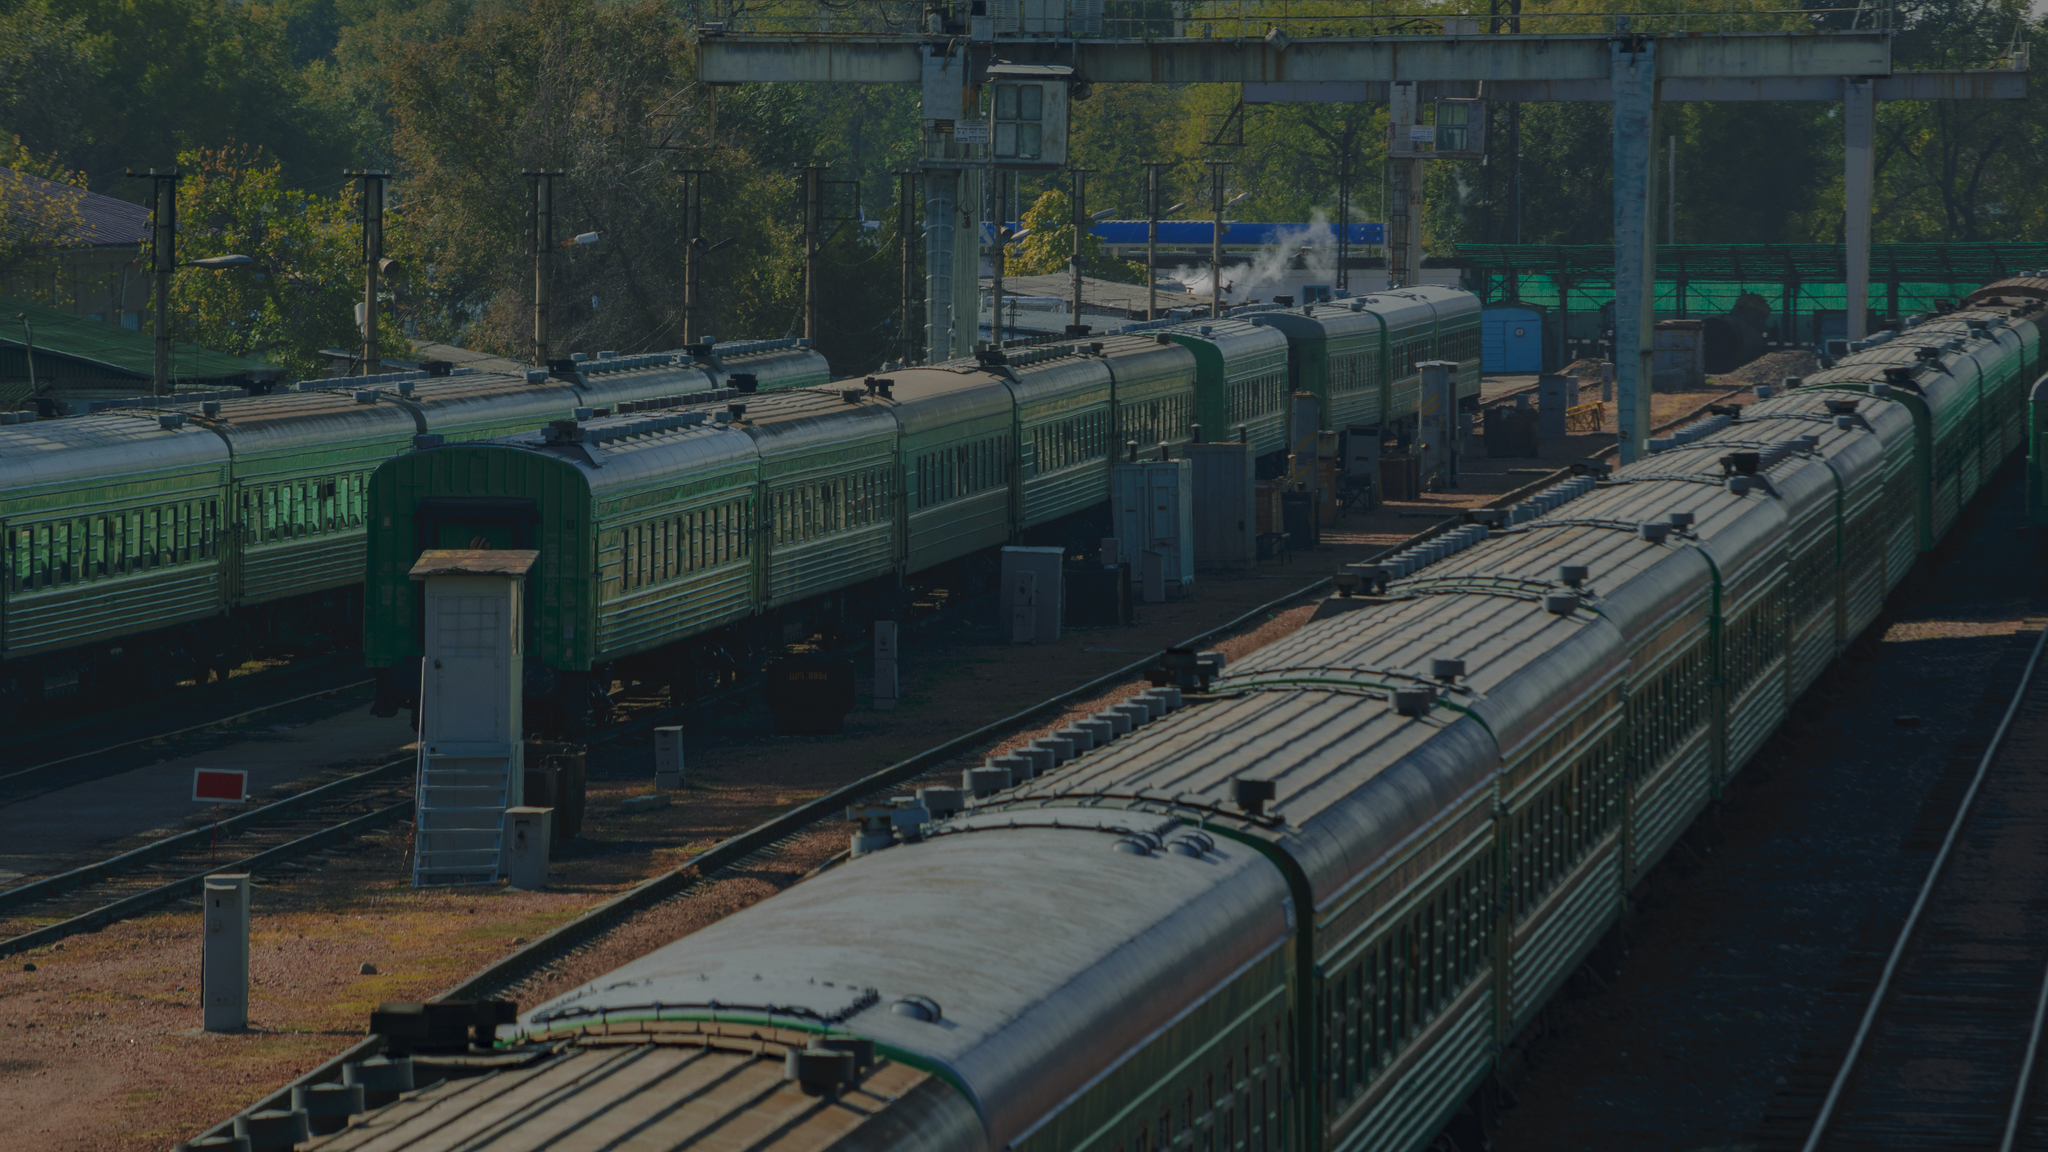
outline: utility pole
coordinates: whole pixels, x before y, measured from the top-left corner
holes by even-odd
[[[914,323],[916,299],[915,293],[917,276],[916,207],[915,203],[917,172],[913,170],[899,170],[894,173],[899,178],[898,229],[900,256],[901,335],[901,361],[906,367],[916,362],[916,330],[920,326]]]
[[[994,247],[992,258],[991,323],[991,348],[1000,350],[1004,345],[1002,316],[1003,294],[1003,282],[1005,271],[1007,228],[1005,205],[1005,186],[1011,177],[1009,172],[997,170],[991,166],[988,175],[991,201],[995,210],[989,214],[993,231]]]
[[[533,253],[535,260],[534,327],[534,363],[545,368],[549,361],[550,258],[553,247],[553,182],[562,172],[558,170],[529,170],[523,173],[529,179],[531,196],[530,208]]]
[[[145,172],[126,170],[127,177],[153,180],[152,215],[152,253],[151,270],[155,279],[153,395],[162,396],[170,394],[170,354],[171,348],[168,301],[172,275],[176,267],[175,241],[176,225],[176,187],[181,174],[176,167],[161,170],[152,168]]]
[[[685,261],[683,316],[683,342],[686,346],[694,343],[696,336],[695,312],[700,300],[699,274],[706,244],[702,234],[702,182],[709,169],[683,169],[678,172],[683,177]]]
[[[1224,226],[1225,192],[1225,171],[1230,161],[1210,160],[1213,220],[1211,254],[1212,276],[1212,291],[1211,318],[1221,318],[1221,257]]]
[[[1148,222],[1146,271],[1148,291],[1147,321],[1158,319],[1156,295],[1156,253],[1160,207],[1160,172],[1165,162],[1144,162],[1147,170],[1147,188],[1146,197]]]
[[[817,263],[820,250],[820,235],[822,231],[823,199],[821,176],[827,165],[799,165],[803,173],[803,223],[804,297],[803,332],[805,337],[815,342],[818,337]]]
[[[1333,288],[1337,294],[1347,294],[1349,286],[1346,266],[1349,255],[1349,222],[1351,198],[1352,164],[1352,152],[1349,138],[1347,134],[1339,160],[1337,218],[1336,226],[1335,265]]]
[[[389,174],[383,171],[348,171],[344,175],[362,180],[362,246],[365,275],[364,313],[361,326],[362,344],[362,375],[373,375],[382,362],[377,327],[379,273],[384,263],[382,243],[384,187]]]
[[[1093,170],[1076,167],[1070,170],[1072,182],[1072,217],[1074,232],[1070,261],[1072,277],[1072,317],[1066,333],[1070,336],[1087,335],[1087,326],[1081,323],[1083,292],[1083,247],[1090,222],[1086,210],[1086,175]]]

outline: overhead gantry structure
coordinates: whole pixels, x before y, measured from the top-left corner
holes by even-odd
[[[1269,27],[1262,37],[1102,36],[1101,1],[1057,0],[1022,0],[1039,14],[1022,19],[975,16],[955,20],[936,3],[926,32],[906,34],[748,34],[706,25],[699,33],[699,79],[709,83],[804,82],[922,84],[925,156],[944,195],[927,198],[928,227],[951,225],[950,235],[981,235],[979,165],[989,162],[987,146],[953,141],[953,124],[976,122],[979,90],[992,63],[1045,66],[1067,84],[1236,84],[1246,103],[1389,101],[1397,120],[1389,158],[1393,165],[1389,267],[1399,273],[1420,250],[1420,218],[1397,195],[1421,184],[1410,167],[1428,156],[1405,151],[1417,107],[1439,99],[1606,102],[1613,107],[1616,374],[1621,457],[1629,462],[1645,449],[1648,438],[1654,301],[1657,109],[1661,101],[1832,100],[1843,102],[1848,300],[1867,300],[1876,100],[2017,99],[2025,96],[2026,59],[2020,52],[1996,70],[1893,72],[1890,31],[1640,31],[1624,16],[1581,18],[1612,20],[1612,31],[1540,34],[1479,32],[1491,16],[1430,15],[1449,35],[1315,36]],[[928,348],[933,359],[972,353],[977,330],[978,295],[973,246],[928,247]],[[1864,335],[1864,309],[1851,305],[1847,319],[1851,339]],[[1637,18],[1673,24],[1671,13]],[[1167,30],[1186,31],[1191,21],[1170,21]],[[1730,158],[1768,164],[1768,156]]]

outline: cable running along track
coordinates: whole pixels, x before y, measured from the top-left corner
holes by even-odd
[[[2048,630],[2044,630],[1966,791],[1890,952],[1852,1040],[1803,1145],[1803,1152],[1872,1149],[2015,1149],[2048,1147],[2048,1119],[2038,1101],[2043,1027],[2048,1011],[2048,903],[2039,897],[2048,886],[2048,776],[2038,769],[2048,754],[2048,684],[2039,676]]]

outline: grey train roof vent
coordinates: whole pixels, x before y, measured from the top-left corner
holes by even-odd
[[[168,431],[175,431],[183,426],[186,418],[184,412],[160,413],[158,419],[160,429]]]
[[[1639,536],[1645,541],[1654,544],[1662,544],[1668,536],[1671,526],[1665,523],[1653,522],[1643,522],[1638,527]]]
[[[201,406],[203,415],[207,417],[218,417],[221,410],[221,405],[220,401],[214,400],[203,401]]]
[[[1691,527],[1695,522],[1695,514],[1689,511],[1674,511],[1668,514],[1667,519],[1671,528],[1681,530]]]
[[[1436,702],[1436,694],[1430,689],[1411,688],[1413,689],[1395,689],[1392,694],[1392,700],[1395,711],[1405,717],[1419,717],[1427,714]]]
[[[1853,430],[1857,425],[1857,418],[1852,415],[1838,415],[1833,418],[1835,427],[1842,430]]]
[[[353,401],[358,404],[375,404],[381,393],[375,389],[358,389],[353,394]]]
[[[820,1097],[835,1093],[855,1078],[855,1055],[850,1052],[821,1048],[791,1049],[786,1054],[785,1079],[798,1083],[806,1095]]]
[[[872,1039],[852,1037],[823,1037],[814,1041],[813,1047],[844,1052],[852,1056],[856,1074],[864,1073],[875,1065],[875,1043]]]
[[[1725,484],[1726,490],[1731,494],[1737,496],[1746,496],[1755,486],[1755,482],[1752,477],[1740,474],[1727,477]]]
[[[1154,845],[1148,838],[1139,836],[1125,836],[1116,841],[1112,847],[1114,851],[1123,854],[1145,857],[1149,857],[1154,849]]]
[[[940,1006],[935,1001],[920,995],[912,995],[897,999],[891,1006],[892,1013],[928,1023],[937,1023],[943,1018]]]
[[[1434,658],[1432,662],[1432,675],[1435,679],[1448,683],[1454,683],[1465,674],[1466,669],[1465,660],[1453,658]]]
[[[1264,780],[1237,778],[1232,780],[1232,801],[1239,808],[1255,818],[1264,814],[1266,805],[1274,801],[1277,794],[1276,783],[1271,780]]]
[[[1579,606],[1581,597],[1575,592],[1553,592],[1544,595],[1543,604],[1545,611],[1562,616],[1573,614]]]
[[[1585,565],[1567,564],[1558,566],[1557,580],[1561,583],[1570,588],[1576,589],[1583,585],[1589,577],[1589,568]]]
[[[1860,405],[1860,400],[1853,398],[1828,397],[1823,400],[1824,406],[1830,414],[1838,415],[1854,413]]]
[[[1177,855],[1190,858],[1199,858],[1214,850],[1214,840],[1206,834],[1198,831],[1189,831],[1177,835],[1166,844],[1167,850]]]

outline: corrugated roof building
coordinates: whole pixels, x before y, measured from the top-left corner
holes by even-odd
[[[16,411],[32,401],[46,416],[85,411],[91,400],[150,393],[153,373],[154,341],[149,334],[88,317],[73,315],[16,298],[0,296],[0,409]],[[208,350],[189,343],[172,343],[171,379],[177,391],[202,391],[249,386],[275,379],[280,370],[264,362]]]
[[[130,329],[145,328],[150,286],[146,255],[150,237],[150,214],[148,208],[118,198],[0,167],[0,186],[13,186],[18,180],[21,196],[65,203],[68,210],[51,214],[64,221],[63,234],[44,241],[57,250],[53,258],[0,276],[0,294],[48,302],[62,312],[92,318]]]

